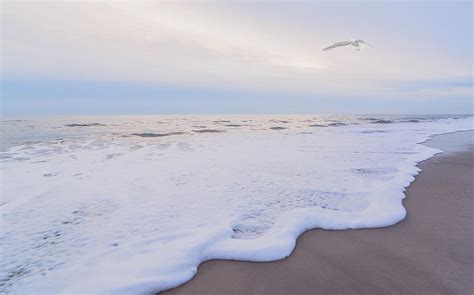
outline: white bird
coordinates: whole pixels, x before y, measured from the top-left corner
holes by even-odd
[[[323,49],[321,50],[326,51],[327,51],[331,50],[335,48],[347,46],[351,45],[352,46],[357,50],[355,51],[360,51],[360,44],[365,44],[370,46],[372,46],[363,40],[351,40],[349,41],[344,41],[338,42],[334,44]]]

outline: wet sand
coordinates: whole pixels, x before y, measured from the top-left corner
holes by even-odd
[[[473,200],[474,158],[474,145],[466,150],[441,154],[417,165],[423,170],[407,190],[404,204],[408,212],[407,218],[394,226],[385,228],[338,231],[312,230],[305,233],[298,239],[296,248],[290,257],[284,260],[266,263],[260,263],[216,260],[202,263],[197,274],[189,283],[159,294],[474,294],[474,204]],[[472,144],[472,132],[464,134],[469,137]]]

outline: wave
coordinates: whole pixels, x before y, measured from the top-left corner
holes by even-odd
[[[186,134],[186,132],[169,132],[167,133],[134,133],[131,135],[142,137],[148,138],[153,137],[164,137],[168,136],[181,135]]]
[[[105,124],[99,123],[72,123],[64,125],[67,127],[99,127],[106,126]]]
[[[2,221],[5,229],[2,233],[1,291],[7,293],[56,293],[79,292],[96,294],[147,293],[172,288],[192,278],[201,262],[211,259],[228,259],[254,261],[273,261],[290,255],[300,234],[311,228],[342,229],[389,226],[403,219],[407,213],[402,205],[404,190],[419,171],[416,164],[440,151],[418,144],[433,135],[452,131],[472,129],[472,118],[446,118],[412,124],[405,122],[375,125],[352,118],[338,118],[334,124],[342,121],[347,124],[338,128],[312,128],[304,118],[282,119],[290,121],[285,132],[272,132],[270,119],[254,116],[251,128],[205,129],[218,130],[219,136],[192,135],[194,120],[170,119],[170,126],[159,124],[164,133],[144,132],[149,125],[142,119],[126,124],[109,119],[107,126],[120,125],[111,134],[92,128],[85,133],[70,128],[60,136],[64,141],[35,141],[10,147],[2,161]],[[173,130],[187,130],[191,136],[167,136]],[[61,125],[59,121],[38,123],[38,129]],[[214,119],[204,118],[196,125],[211,126]],[[328,122],[327,118],[314,118],[314,123]],[[136,138],[159,137],[161,140],[144,140]],[[58,133],[53,133],[50,138],[58,138]],[[233,117],[232,122],[243,122]]]

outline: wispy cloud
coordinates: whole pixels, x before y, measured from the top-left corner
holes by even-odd
[[[460,54],[440,45],[439,40],[444,38],[447,44],[453,37],[433,27],[432,31],[421,31],[414,27],[435,25],[434,20],[425,16],[442,8],[424,8],[408,6],[406,12],[403,5],[366,3],[363,10],[350,3],[327,4],[323,2],[291,4],[287,3],[270,4],[260,3],[194,3],[181,4],[157,2],[53,2],[24,3],[6,2],[2,4],[2,73],[4,77],[17,79],[22,77],[55,79],[90,80],[184,87],[226,88],[250,91],[263,91],[299,94],[338,95],[372,95],[431,89],[472,88],[472,85],[445,85],[443,81],[456,81],[457,77],[472,77],[472,54],[465,50]],[[344,38],[365,38],[375,46],[357,53],[349,48],[328,52],[320,51],[324,46]],[[418,17],[416,22],[405,15],[409,12]],[[469,38],[470,29],[463,28],[465,37]],[[466,40],[461,46],[473,46]],[[398,31],[393,31],[394,25],[399,25]],[[424,85],[418,81],[432,81]],[[390,81],[391,86],[387,87],[386,81]]]

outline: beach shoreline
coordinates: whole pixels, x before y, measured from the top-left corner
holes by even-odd
[[[405,191],[406,197],[403,203],[408,212],[407,217],[401,222],[389,227],[340,231],[331,231],[315,229],[306,232],[299,237],[294,252],[286,259],[267,263],[215,260],[202,263],[196,276],[185,284],[159,294],[358,294],[469,294],[474,288],[474,250],[473,246],[474,226],[473,194],[474,148],[472,144],[472,131],[435,135],[432,140],[422,144],[447,151],[417,164],[422,171]]]

